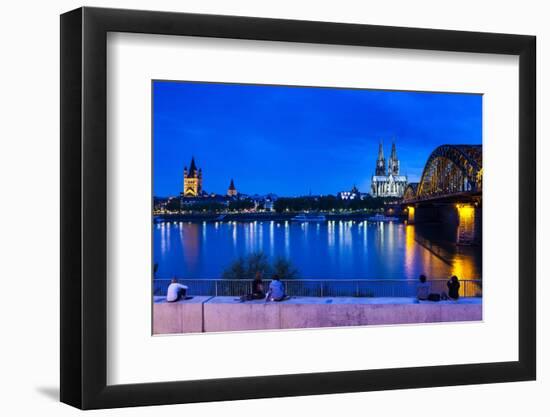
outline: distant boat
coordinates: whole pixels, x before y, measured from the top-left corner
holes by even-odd
[[[224,214],[223,214],[219,216],[214,219],[216,221],[223,221],[225,219],[226,215]]]
[[[298,215],[291,218],[291,221],[302,222],[322,222],[326,221],[326,217],[325,215],[315,214],[303,213]]]
[[[372,222],[389,222],[396,221],[400,220],[396,217],[392,216],[386,216],[382,214],[377,214],[368,218],[367,217],[367,221]]]
[[[153,223],[156,224],[161,223],[165,220],[162,217],[158,216],[154,216],[153,219]]]

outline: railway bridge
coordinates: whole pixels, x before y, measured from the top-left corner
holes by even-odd
[[[420,182],[408,184],[400,204],[407,216],[407,224],[435,223],[457,226],[456,243],[462,245],[473,245],[481,243],[482,225],[482,182],[483,178],[482,157],[482,145],[441,145],[432,152],[425,165]]]

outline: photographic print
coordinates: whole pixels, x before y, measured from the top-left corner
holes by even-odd
[[[153,151],[152,228],[152,294],[153,334],[174,334],[478,321],[482,319],[482,95],[476,94],[153,80],[152,85]]]

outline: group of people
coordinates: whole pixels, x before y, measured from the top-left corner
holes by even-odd
[[[419,276],[419,282],[416,288],[417,295],[417,299],[423,301],[437,301],[449,299],[454,300],[458,300],[459,296],[460,283],[457,276],[453,275],[446,283],[449,292],[435,293],[431,292],[431,286],[429,282],[427,282],[427,277],[423,274]]]
[[[252,292],[241,297],[240,300],[242,302],[249,300],[255,300],[264,299],[267,301],[282,301],[288,298],[286,294],[284,285],[280,279],[279,275],[273,275],[272,279],[269,285],[267,293],[266,294],[264,284],[262,278],[262,273],[258,271],[252,283]]]
[[[288,298],[285,291],[285,286],[278,275],[273,276],[266,294],[261,272],[257,272],[255,278],[252,283],[252,292],[242,296],[239,301],[243,302],[249,300],[257,300],[264,299],[267,301],[282,301]],[[459,296],[460,283],[457,276],[453,275],[447,282],[448,292],[438,293],[431,292],[431,286],[424,274],[419,276],[419,282],[416,287],[417,299],[424,301],[437,301],[449,299],[454,300],[458,300]],[[168,302],[175,302],[186,298],[188,287],[180,283],[174,278],[168,286],[166,300]]]
[[[241,297],[239,301],[243,302],[249,300],[265,299],[267,301],[282,301],[288,298],[286,294],[284,285],[281,281],[279,275],[274,275],[269,285],[267,293],[265,291],[261,272],[257,272],[252,284],[252,292]],[[175,302],[184,299],[186,299],[188,287],[185,285],[179,283],[176,278],[173,278],[167,289],[166,302]]]

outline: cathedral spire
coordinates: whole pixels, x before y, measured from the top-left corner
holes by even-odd
[[[379,143],[378,157],[378,161],[383,160],[384,160],[383,149],[383,144],[381,140]]]
[[[380,141],[378,154],[378,158],[376,164],[376,166],[375,175],[380,176],[385,176],[386,174],[386,165],[384,156],[383,151],[383,145],[382,141]]]
[[[395,141],[392,142],[392,147],[391,154],[388,167],[388,174],[395,175],[399,175],[399,161],[397,155]]]

